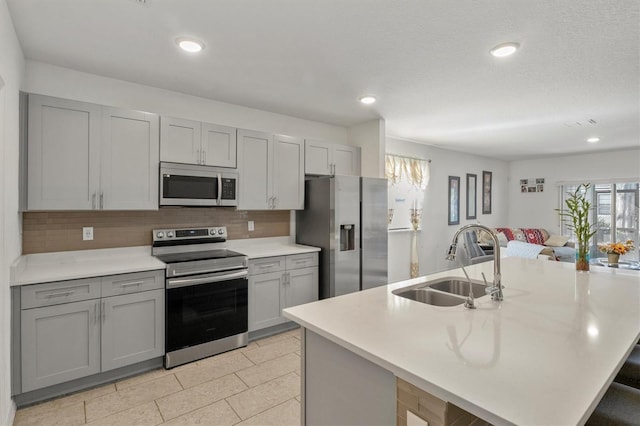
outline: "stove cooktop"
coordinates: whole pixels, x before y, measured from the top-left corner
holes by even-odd
[[[178,263],[202,260],[217,259],[239,257],[243,257],[246,255],[227,249],[213,249],[215,250],[198,251],[163,254],[154,256],[165,263]]]

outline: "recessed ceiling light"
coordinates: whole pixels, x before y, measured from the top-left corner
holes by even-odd
[[[369,96],[364,96],[359,99],[362,104],[368,105],[372,104],[376,102],[376,97],[368,95]]]
[[[596,143],[600,141],[600,138],[598,137],[591,137],[587,139],[587,142],[592,143]]]
[[[204,49],[204,43],[198,40],[191,38],[182,37],[176,39],[176,42],[181,49],[187,52],[191,53],[195,53],[199,52]]]
[[[503,43],[496,46],[490,50],[491,55],[495,56],[500,58],[509,56],[516,52],[519,47],[519,43],[511,42]]]

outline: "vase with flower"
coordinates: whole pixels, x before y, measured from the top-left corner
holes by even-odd
[[[599,251],[607,254],[609,264],[618,264],[620,256],[627,253],[635,248],[633,240],[628,240],[624,242],[614,242],[599,244],[598,247]]]
[[[587,196],[592,184],[587,183],[578,185],[574,192],[569,192],[568,197],[565,201],[566,209],[556,209],[567,224],[568,229],[572,231],[576,236],[577,241],[576,248],[576,270],[581,271],[589,271],[589,240],[595,235],[596,231],[593,226],[589,221],[589,214],[592,206]]]

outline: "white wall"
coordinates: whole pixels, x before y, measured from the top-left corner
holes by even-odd
[[[361,147],[361,175],[367,177],[373,177],[380,178],[384,177],[385,134],[385,121],[381,119],[377,119],[354,126],[348,128],[348,140],[350,145]]]
[[[560,218],[554,210],[559,207],[560,191],[559,182],[567,182],[594,183],[598,181],[615,179],[622,180],[627,180],[631,179],[640,180],[640,148],[590,154],[562,156],[549,158],[514,161],[509,164],[509,180],[508,189],[510,204],[507,223],[511,227],[539,227],[547,229],[550,233],[555,234],[560,232]],[[529,178],[545,178],[544,193],[520,193],[519,180]]]
[[[452,268],[453,264],[444,258],[456,230],[467,223],[480,223],[487,226],[494,227],[506,224],[509,201],[507,190],[508,163],[504,161],[447,150],[387,137],[386,142],[386,153],[431,159],[431,179],[425,193],[422,218],[422,230],[418,232],[418,247],[421,275]],[[409,263],[411,231],[395,231],[389,233],[389,278],[390,282],[409,278]],[[459,176],[461,184],[460,203],[460,224],[448,226],[448,176]],[[477,220],[466,220],[466,173],[478,175],[477,196]],[[492,214],[482,215],[481,183],[483,170],[493,172],[492,199]]]
[[[10,312],[9,267],[13,260],[20,255],[21,246],[20,237],[20,217],[18,211],[19,93],[24,72],[24,59],[5,0],[0,0],[0,79],[4,84],[0,83],[0,424],[12,424],[15,408],[10,396]]]
[[[248,129],[330,141],[348,144],[346,128],[269,112],[227,103],[220,102],[148,86],[81,72],[34,61],[27,61],[23,91],[131,109],[140,110],[178,117]]]

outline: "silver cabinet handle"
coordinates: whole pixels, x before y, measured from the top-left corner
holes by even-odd
[[[69,296],[75,293],[73,292],[75,291],[66,291],[64,292],[50,293],[45,296],[49,298],[52,297],[56,297]]]
[[[275,195],[273,198],[273,202],[272,209],[275,209],[277,204],[277,198]]]
[[[96,324],[98,323],[98,317],[100,302],[96,302],[96,303],[94,306],[94,312],[93,319],[93,323]]]
[[[268,263],[270,264],[266,264],[256,265],[257,267],[262,269],[264,268],[273,267],[279,265],[276,263]]]
[[[102,323],[103,325],[106,319],[106,302],[104,301],[102,301],[101,306],[101,313]]]
[[[206,150],[203,150],[203,164],[206,164],[206,158],[207,154]]]
[[[95,191],[92,195],[92,209],[96,209],[96,194]]]
[[[102,191],[100,194],[100,209],[103,209],[104,207],[104,194]]]
[[[197,164],[201,164],[202,162],[201,150],[199,148],[197,151]]]
[[[135,281],[137,282],[121,283],[120,286],[125,288],[127,287],[134,286],[138,286],[144,284],[144,281]]]

